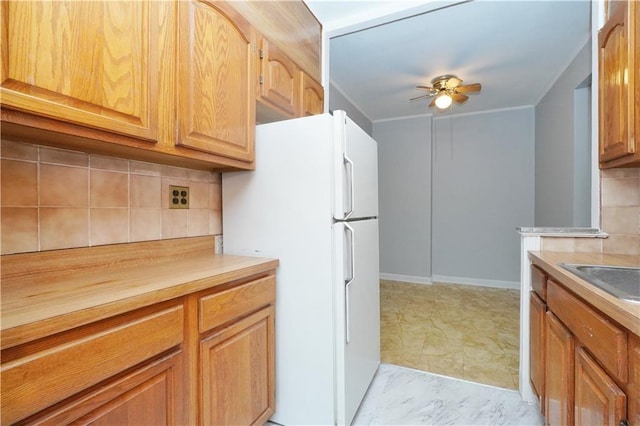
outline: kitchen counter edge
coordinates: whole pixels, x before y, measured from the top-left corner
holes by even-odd
[[[52,281],[30,282],[23,286],[15,283],[8,285],[2,284],[1,343],[2,350],[120,314],[235,281],[268,274],[280,264],[277,259],[256,258],[241,256],[207,253],[186,259],[168,260],[152,264],[125,267],[120,269],[87,271],[81,274]]]
[[[588,264],[618,266],[632,266],[637,267],[640,263],[640,256],[597,253],[579,253],[542,251],[530,251],[528,255],[532,263],[543,269],[555,280],[562,284],[571,291],[601,311],[636,335],[640,337],[640,304],[624,301],[600,289],[561,267],[559,263]]]

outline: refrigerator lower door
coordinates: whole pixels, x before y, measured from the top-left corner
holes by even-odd
[[[379,274],[378,219],[348,222],[339,222],[334,225],[334,233],[335,251],[338,256],[335,283],[337,328],[336,332],[337,400],[337,424],[350,424],[353,419],[380,362],[380,345]]]

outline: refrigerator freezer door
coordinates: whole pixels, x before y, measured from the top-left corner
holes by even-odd
[[[336,256],[341,256],[335,264],[343,266],[337,268],[334,283],[336,287],[336,315],[338,319],[336,332],[338,397],[337,424],[350,424],[378,367],[380,360],[379,261],[378,238],[378,219],[334,223],[334,240]]]
[[[336,186],[334,206],[334,218],[338,220],[347,220],[357,218],[378,217],[378,180],[377,143],[341,111],[334,111],[334,165],[335,177],[334,181]]]

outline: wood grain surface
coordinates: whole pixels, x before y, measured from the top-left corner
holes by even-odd
[[[209,245],[206,249],[205,239],[184,239],[65,250],[18,255],[2,256],[1,344],[3,349],[128,311],[241,279],[255,278],[276,268],[278,260],[224,255],[215,255],[213,251],[213,239],[208,237]],[[127,259],[139,247],[142,253],[132,259]],[[190,241],[197,248],[189,247]],[[55,266],[56,262],[60,262],[58,270]],[[26,279],[19,278],[22,272]]]
[[[256,54],[255,30],[248,23],[224,2],[206,3],[195,0],[189,0],[178,3],[178,95],[178,145],[218,154],[244,161],[254,161],[255,126]]]
[[[628,367],[627,332],[616,325],[581,301],[552,280],[548,281],[548,298],[547,302],[550,310],[559,318],[584,346],[588,348],[595,356],[611,373],[615,377],[625,383],[627,379]]]
[[[158,34],[158,3],[151,1],[130,2],[126,1],[94,2],[61,1],[53,2],[16,2],[3,2],[3,27],[7,29],[7,47],[3,48],[2,103],[17,109],[84,125],[153,141],[157,139],[158,116],[156,96],[158,92],[157,46]],[[81,25],[89,21],[93,25]]]
[[[624,301],[598,288],[561,267],[560,263],[588,264],[599,265],[626,266],[640,267],[640,256],[628,255],[616,255],[600,253],[576,253],[543,251],[541,252],[529,252],[529,258],[533,264],[542,268],[555,280],[584,300],[636,335],[640,337],[640,304]]]
[[[626,415],[627,396],[616,384],[599,366],[583,348],[576,348],[575,363],[575,424],[580,425],[619,425]]]
[[[322,73],[321,66],[322,26],[303,2],[293,1],[236,1],[228,3],[254,25],[257,30],[285,51],[292,60],[303,70],[316,80],[320,82]]]
[[[2,363],[2,423],[11,423],[32,413],[55,403],[134,365],[181,343],[182,337],[184,313],[181,305],[177,305],[141,318],[137,318],[128,323],[115,326],[94,334],[67,341],[60,345],[6,362]],[[83,366],[79,374],[78,365]]]

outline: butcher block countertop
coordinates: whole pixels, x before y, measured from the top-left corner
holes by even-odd
[[[529,253],[529,257],[533,264],[542,268],[555,280],[626,328],[640,337],[640,303],[633,303],[622,300],[602,290],[559,266],[560,263],[564,263],[640,267],[640,256],[628,255],[615,255],[599,253],[576,253],[543,251],[541,252],[533,251]]]
[[[271,271],[277,267],[278,260],[215,254],[213,237],[195,237],[182,239],[33,253],[2,256],[1,309],[1,348],[5,349],[108,317],[202,290]]]

